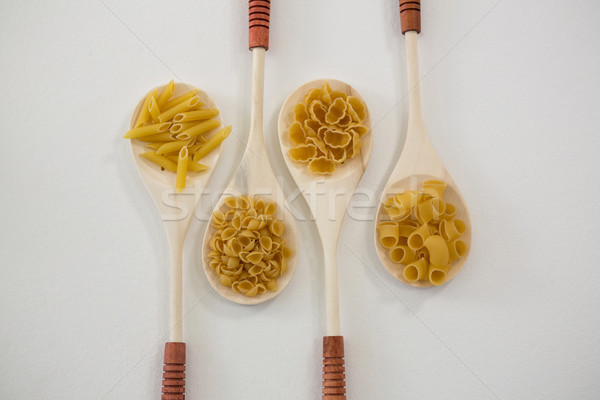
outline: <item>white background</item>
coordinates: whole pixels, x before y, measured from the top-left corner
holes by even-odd
[[[345,218],[339,245],[341,328],[346,340],[348,399],[600,399],[600,215],[598,201],[600,194],[600,5],[597,1],[423,0],[423,31],[419,38],[424,116],[431,141],[461,189],[470,209],[474,232],[471,255],[458,278],[438,289],[413,289],[394,279],[380,264],[372,241],[374,222]],[[136,103],[147,90],[172,78],[199,86],[214,98],[234,132],[225,145],[210,187],[224,187],[240,160],[249,124],[251,55],[247,47],[247,3],[243,1],[71,1],[5,1],[0,1],[0,133],[2,139],[0,217],[0,398],[10,399],[159,399],[162,348],[168,332],[168,249],[160,218],[134,167],[127,142],[121,138]],[[319,399],[321,338],[325,331],[322,254],[315,226],[311,221],[298,222],[302,244],[296,275],[286,290],[272,302],[249,308],[230,303],[212,291],[201,269],[200,244],[205,223],[194,219],[184,252],[184,337],[188,345],[188,399]],[[272,0],[271,46],[266,59],[265,130],[268,153],[289,195],[295,189],[278,147],[275,125],[280,105],[296,86],[317,78],[336,78],[354,85],[367,101],[374,123],[374,153],[359,187],[374,194],[371,203],[375,203],[402,149],[407,120],[404,41],[395,0]],[[302,213],[308,209],[301,200],[293,205]],[[361,211],[372,219],[375,208]]]

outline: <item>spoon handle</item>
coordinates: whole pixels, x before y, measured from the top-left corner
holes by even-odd
[[[421,30],[420,0],[399,0],[400,13],[402,32],[403,34],[409,31],[415,31],[420,34]]]
[[[177,342],[168,342],[165,344],[164,359],[162,389],[162,393],[161,400],[185,400],[185,381],[186,347],[185,343]]]
[[[325,336],[323,339],[323,393],[322,400],[346,400],[345,377],[344,344],[342,336]]]
[[[269,34],[270,12],[270,1],[266,0],[249,0],[249,48],[252,49],[256,47],[262,47],[266,50],[268,50],[269,44]]]

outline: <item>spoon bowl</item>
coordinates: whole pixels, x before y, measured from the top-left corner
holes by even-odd
[[[159,209],[162,210],[165,205],[163,202],[163,194],[171,192],[175,194],[175,179],[174,174],[162,170],[149,160],[139,155],[139,154],[149,150],[144,146],[148,143],[137,140],[130,140],[132,155],[139,174]],[[208,154],[202,159],[202,163],[210,168],[206,171],[188,174],[187,179],[187,186],[195,192],[200,193],[205,186],[213,171],[220,154],[220,146]],[[177,97],[192,90],[197,90],[196,95],[205,106],[207,108],[217,108],[215,102],[203,91],[191,85],[183,83],[175,83],[172,97]],[[144,96],[137,105],[131,119],[130,127],[133,128],[143,105],[146,96]],[[222,123],[220,114],[212,118]],[[159,93],[167,86],[163,85],[157,88]],[[172,215],[173,211],[171,206],[167,212]],[[186,189],[186,193],[190,192]]]
[[[460,238],[466,245],[466,253],[458,259],[453,262],[446,275],[446,282],[451,280],[458,274],[465,263],[469,253],[472,235],[470,217],[461,194],[449,175],[444,176],[420,175],[412,175],[397,181],[390,183],[381,198],[380,203],[381,205],[387,197],[395,194],[411,190],[418,190],[422,188],[425,181],[432,180],[440,180],[446,182],[447,186],[444,193],[444,202],[452,204],[456,207],[456,218],[465,222],[466,229]],[[392,262],[388,254],[390,250],[384,247],[379,241],[377,232],[375,232],[375,247],[381,261],[389,273],[399,280],[413,287],[427,287],[434,286],[428,281],[407,281],[403,275],[404,265]],[[390,220],[382,206],[379,206],[376,217],[376,225],[382,222]]]
[[[306,165],[290,159],[288,155],[289,151],[294,145],[289,138],[288,129],[294,121],[293,109],[297,103],[303,101],[304,96],[309,90],[322,87],[325,82],[328,82],[332,90],[339,91],[358,98],[365,104],[366,104],[362,97],[353,87],[346,83],[335,79],[319,79],[304,84],[295,89],[288,97],[285,101],[280,112],[278,121],[279,141],[287,166],[297,183],[311,182],[320,179],[327,181],[335,181],[344,179],[350,176],[361,176],[369,160],[372,148],[372,135],[370,134],[371,120],[367,108],[367,114],[364,124],[369,128],[369,132],[361,137],[361,141],[362,145],[360,153],[355,157],[341,165],[337,165],[333,173],[326,175],[316,175],[309,170]]]

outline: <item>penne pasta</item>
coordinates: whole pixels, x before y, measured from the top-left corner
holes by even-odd
[[[177,166],[176,185],[176,192],[181,193],[185,187],[188,167],[188,150],[185,146],[180,149]]]
[[[173,120],[175,123],[184,122],[199,121],[209,119],[214,117],[219,114],[219,109],[202,109],[200,110],[190,111],[178,114],[174,116]]]
[[[153,151],[148,152],[140,153],[141,156],[159,165],[163,168],[169,171],[173,172],[177,172],[177,164],[169,160],[165,157],[158,155]]]
[[[174,140],[175,136],[175,135],[169,132],[162,132],[164,133],[160,133],[142,137],[141,137],[137,139],[143,142],[165,142]]]
[[[220,125],[220,121],[214,118],[219,114],[219,110],[215,108],[198,109],[204,105],[196,95],[198,90],[194,89],[172,99],[176,84],[172,79],[159,94],[158,88],[150,91],[142,101],[133,128],[125,133],[124,138],[139,141],[148,151],[143,151],[138,155],[166,170],[176,174],[175,185],[177,192],[181,192],[185,187],[188,173],[206,171],[209,167],[196,161],[204,157],[221,143],[231,133],[231,127],[224,128],[208,140],[204,137]],[[267,285],[252,281],[253,277],[250,281],[258,294],[267,290]],[[251,224],[261,227],[266,226],[266,221],[258,220]],[[220,242],[215,243],[221,250],[225,245]],[[235,243],[229,250],[240,250]],[[214,260],[215,268],[221,268],[221,264]],[[277,247],[281,245],[274,242],[273,247]],[[183,137],[177,136],[187,131]],[[242,222],[238,217],[239,227]],[[223,277],[224,283],[228,281]],[[233,286],[234,281],[229,282]]]
[[[169,100],[164,106],[163,108],[166,110],[171,108],[185,101],[190,99],[196,95],[197,91],[198,90],[194,89],[174,99]]]
[[[189,154],[189,147],[188,150],[188,156],[187,167],[188,171],[197,172],[204,171],[208,169],[208,166],[198,163],[197,163],[190,159]],[[166,158],[174,162],[174,163],[178,163],[179,155],[173,155],[171,156],[166,156]]]
[[[142,105],[141,109],[135,124],[134,126],[135,128],[143,126],[149,120],[150,116],[148,109],[149,104],[151,98],[156,97],[158,91],[159,90],[155,89],[149,93],[146,97],[145,101]]]
[[[219,121],[215,119],[211,119],[193,125],[179,133],[176,137],[181,140],[184,139],[188,139],[202,134],[216,128],[220,125]]]
[[[193,161],[197,162],[217,147],[224,139],[228,137],[232,130],[232,126],[227,126],[210,138],[203,146],[199,148],[197,152],[194,154]]]
[[[188,100],[186,100],[181,103],[174,106],[170,108],[165,109],[159,116],[158,114],[158,120],[161,122],[170,121],[176,114],[190,110],[191,110],[197,107],[203,106],[198,97],[193,97]]]
[[[141,138],[145,136],[156,135],[154,134],[162,133],[166,123],[158,123],[150,125],[143,126],[132,129],[126,133],[123,137],[127,139],[137,139]],[[170,127],[170,122],[169,125]]]
[[[163,155],[174,152],[178,152],[182,147],[187,146],[193,145],[193,139],[189,139],[191,140],[182,140],[164,143],[156,152],[159,155]]]
[[[153,97],[152,97],[149,102],[148,106],[148,110],[151,118],[153,122],[158,122],[158,117],[160,114],[160,110],[155,98]]]
[[[157,99],[157,104],[159,108],[163,108],[168,109],[164,107],[168,102],[174,91],[174,82],[172,79],[165,87]]]

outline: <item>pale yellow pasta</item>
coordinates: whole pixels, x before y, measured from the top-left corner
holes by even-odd
[[[393,262],[406,265],[415,260],[416,252],[405,245],[401,245],[393,248],[390,252],[390,258]]]
[[[194,144],[195,138],[187,140],[180,140],[171,142],[167,142],[162,145],[156,151],[156,155],[163,155],[175,152],[179,152],[184,146],[190,146]]]
[[[369,131],[363,122],[367,114],[366,107],[359,99],[339,91],[333,91],[326,81],[321,88],[310,89],[305,95],[302,101],[296,104],[293,110],[293,122],[288,129],[289,138],[293,145],[289,153],[291,159],[298,162],[307,163],[310,171],[317,174],[332,174],[336,168],[357,156],[361,149],[361,136]],[[352,103],[356,109],[352,108]],[[350,110],[354,114],[349,114]]]
[[[309,118],[305,103],[298,103],[294,108],[294,120],[299,123],[302,124]]]
[[[382,206],[384,218],[377,226],[378,240],[382,247],[386,249],[389,259],[394,263],[404,265],[402,276],[406,282],[428,281],[433,285],[441,285],[446,281],[448,273],[454,262],[466,255],[468,250],[466,242],[460,238],[467,230],[466,224],[462,220],[454,218],[458,210],[454,205],[443,200],[447,186],[445,182],[437,180],[428,180],[423,183],[423,190],[410,190],[388,196],[383,201]]]
[[[356,122],[363,122],[366,117],[366,108],[362,102],[357,98],[353,96],[349,96],[346,100],[348,105],[348,109],[351,110],[349,114],[353,115],[353,120]]]
[[[189,91],[178,97],[173,99],[171,99],[164,105],[163,109],[165,110],[170,109],[179,104],[185,101],[190,99],[196,95],[197,91],[198,90],[194,89],[190,91]]]
[[[306,134],[303,127],[301,123],[297,121],[296,121],[290,126],[289,130],[289,134],[290,138],[294,144],[303,145],[306,141]]]
[[[172,120],[175,115],[184,112],[189,111],[202,106],[202,104],[198,97],[193,97],[183,102],[165,110],[158,116],[158,120],[161,122]]]
[[[188,157],[187,164],[187,171],[190,172],[195,172],[204,171],[208,169],[208,166],[198,163],[195,162]],[[179,159],[179,155],[170,155],[165,157],[175,163],[178,163]],[[194,146],[190,146],[188,149],[188,153],[192,153],[191,152],[190,148]]]
[[[424,247],[428,250],[429,256],[429,263],[436,265],[446,265],[449,261],[449,252],[448,247],[445,240],[441,236],[437,235],[430,235],[424,242]]]
[[[455,239],[447,243],[449,255],[449,262],[452,262],[457,259],[465,255],[467,250],[466,244],[463,240]]]
[[[180,113],[174,116],[173,121],[176,123],[185,122],[200,121],[209,119],[213,118],[219,114],[219,109],[203,109],[199,110],[191,111]]]
[[[399,237],[399,233],[398,226],[395,222],[390,222],[388,223],[382,223],[377,226],[377,230],[379,235],[379,240],[381,244],[385,247],[389,249],[393,248],[397,245]]]
[[[185,187],[188,165],[188,148],[183,146],[179,153],[177,166],[176,185],[176,192],[181,193]]]
[[[450,241],[461,236],[465,232],[466,228],[465,224],[462,220],[456,219],[449,220],[442,220],[440,223],[440,232],[445,241]]]
[[[428,180],[423,183],[423,192],[431,195],[435,197],[443,198],[444,193],[447,185],[445,182],[437,180]]]
[[[182,122],[178,123],[173,123],[169,131],[174,134],[178,134],[185,130],[197,125],[197,122]]]
[[[145,136],[149,136],[164,132],[161,130],[164,129],[165,125],[164,123],[156,123],[158,124],[153,124],[145,126],[142,126],[129,130],[123,137],[127,139],[136,139],[141,138]]]
[[[151,98],[155,98],[158,93],[158,89],[154,89],[147,95],[143,103],[139,114],[134,125],[135,129],[142,126],[150,120],[150,114],[148,108]]]
[[[420,280],[425,280],[428,275],[428,261],[424,258],[420,258],[412,262],[405,267],[403,271],[403,275],[406,280],[410,282],[414,282]]]
[[[220,123],[217,119],[212,119],[203,121],[192,126],[177,134],[177,139],[183,140],[181,139],[187,139],[198,136],[219,127]]]
[[[158,97],[156,103],[157,103],[159,110],[160,108],[164,108],[166,109],[165,105],[167,104],[172,95],[174,91],[174,87],[175,85],[173,80],[171,80],[165,87],[161,93]]]
[[[164,132],[156,134],[155,134],[138,138],[139,141],[144,142],[167,142],[173,140],[174,140],[174,135],[169,132]]]
[[[446,282],[448,270],[451,268],[447,265],[442,266],[430,264],[428,271],[428,279],[431,284],[435,286],[439,286]]]
[[[175,187],[178,192],[182,191],[185,185],[184,177],[188,174],[207,170],[208,166],[202,164],[198,161],[215,149],[228,135],[231,131],[231,127],[227,127],[207,140],[205,136],[210,135],[210,130],[219,126],[219,120],[211,119],[219,114],[218,109],[199,109],[202,105],[195,89],[175,98],[171,98],[175,89],[175,84],[171,80],[158,95],[158,89],[153,90],[145,97],[132,129],[125,133],[124,138],[136,140],[140,142],[146,142],[145,147],[154,151],[142,152],[140,156],[158,165],[163,170],[175,173]],[[179,159],[180,152],[187,153],[187,157]],[[222,242],[215,245],[222,247]],[[183,137],[178,135],[186,133]]]
[[[412,250],[417,250],[423,247],[426,239],[430,236],[430,230],[428,224],[424,224],[412,232],[408,238],[408,245]]]
[[[452,204],[450,203],[446,203],[446,208],[444,214],[440,217],[443,219],[451,219],[455,216],[457,211],[456,207]]]
[[[277,278],[287,271],[287,259],[292,256],[292,250],[287,246],[282,236],[285,230],[283,222],[275,219],[277,204],[248,196],[227,197],[221,210],[216,210],[212,215],[211,224],[215,231],[209,241],[208,264],[216,273],[221,285],[229,287],[234,291],[249,297],[253,297],[269,291],[277,291]]]
[[[352,136],[348,133],[343,131],[333,130],[329,129],[325,131],[323,142],[331,148],[343,148],[347,146],[350,142],[352,140]]]
[[[289,154],[291,159],[296,161],[303,162],[308,162],[314,158],[317,152],[315,144],[308,144],[304,145],[294,148],[290,149]]]
[[[308,165],[311,172],[318,174],[327,174],[332,173],[335,169],[335,163],[329,159],[323,156],[315,158],[310,161]]]
[[[177,172],[177,164],[171,161],[165,157],[158,155],[153,151],[148,152],[140,153],[140,157],[141,156],[159,165],[163,168],[169,171],[173,172]]]
[[[208,141],[199,148],[193,158],[193,161],[197,162],[217,147],[224,139],[228,137],[232,130],[232,126],[227,126],[217,133],[207,140]]]
[[[158,122],[158,115],[160,114],[160,110],[157,103],[155,98],[153,97],[152,96],[148,105],[149,111],[150,116],[153,122]]]
[[[432,220],[436,222],[440,220],[440,216],[444,213],[445,209],[445,204],[441,198],[433,197],[426,200],[420,202],[416,207],[416,214],[417,218],[420,222],[424,224],[428,223]]]
[[[346,110],[348,106],[345,100],[341,97],[334,100],[331,104],[328,109],[325,119],[326,123],[331,124],[337,124],[346,114]]]

